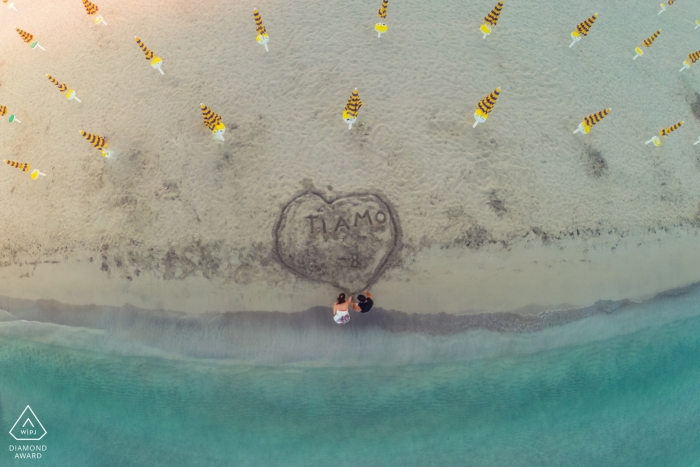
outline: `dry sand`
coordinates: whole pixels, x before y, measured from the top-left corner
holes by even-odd
[[[413,312],[458,312],[589,305],[599,299],[640,298],[700,280],[700,146],[691,145],[700,135],[700,66],[678,73],[687,53],[700,49],[699,2],[681,1],[657,17],[658,2],[558,1],[506,2],[498,26],[485,41],[477,28],[495,2],[397,2],[389,5],[387,33],[378,40],[373,29],[380,1],[231,2],[102,0],[97,3],[109,26],[93,25],[79,1],[16,0],[17,11],[0,10],[0,39],[3,45],[0,73],[0,102],[23,121],[19,126],[4,122],[0,140],[6,158],[30,163],[48,176],[36,182],[11,167],[0,170],[2,196],[0,295],[28,299],[50,298],[71,304],[133,305],[193,312],[259,310],[298,311],[329,302],[337,288],[296,275],[275,254],[275,229],[285,206],[296,196],[314,190],[329,199],[355,193],[375,193],[392,208],[400,233],[398,247],[372,288],[384,308]],[[201,101],[220,114],[228,127],[225,144],[217,143],[203,126],[199,109]],[[474,105],[498,85],[503,91],[488,121],[472,130]],[[358,87],[364,105],[351,132],[339,117],[352,88]],[[115,156],[106,160],[77,133],[81,129],[108,137]],[[613,112],[587,135],[571,134],[583,117],[609,106]],[[600,15],[588,36],[570,50],[569,34],[577,24],[596,12]],[[254,39],[253,7],[259,8],[270,36],[269,54]],[[137,34],[163,61],[164,76],[151,69],[133,40]],[[661,129],[683,119],[686,123],[658,148],[642,144]],[[83,104],[67,101],[45,77],[47,72],[76,90]],[[664,31],[644,56],[633,62],[634,48],[660,27]],[[13,28],[30,31],[47,51],[30,50]]]

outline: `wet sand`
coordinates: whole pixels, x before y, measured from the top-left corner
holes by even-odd
[[[661,231],[641,239],[616,237],[591,241],[554,239],[544,244],[539,237],[531,233],[521,248],[505,250],[496,245],[485,247],[476,251],[438,248],[406,257],[403,264],[395,270],[390,268],[372,288],[379,307],[413,313],[470,313],[515,311],[526,314],[551,309],[588,307],[599,300],[644,300],[666,290],[697,282],[700,259],[697,236],[693,231]],[[95,272],[93,263],[71,261],[65,263],[4,267],[0,290],[4,295],[35,300],[55,300],[72,305],[105,305],[118,307],[126,303],[149,309],[163,309],[192,313],[243,311],[270,311],[297,312],[321,305],[329,307],[338,290],[331,285],[296,279],[242,284],[198,277],[168,280],[146,274],[132,280]],[[276,263],[277,273],[284,278],[284,268]]]
[[[319,306],[295,313],[259,311],[191,314],[169,310],[151,310],[138,308],[128,304],[120,307],[100,306],[77,306],[67,305],[54,300],[43,300],[35,301],[5,297],[0,297],[0,321],[22,320],[112,331],[126,331],[132,335],[147,334],[157,329],[161,331],[187,330],[212,332],[225,334],[232,330],[244,330],[254,335],[271,334],[283,329],[295,332],[318,334],[342,332],[346,329],[371,331],[378,330],[394,333],[411,333],[438,336],[449,336],[479,329],[505,333],[535,332],[573,322],[596,315],[615,313],[639,306],[639,302],[627,300],[601,300],[588,307],[541,311],[530,307],[516,312],[467,313],[463,314],[441,313],[408,313],[375,306],[369,313],[351,313],[351,325],[339,326],[331,320],[332,313],[329,307]],[[696,293],[700,290],[700,282],[689,286],[668,290],[654,296],[648,302],[653,303],[669,298]]]

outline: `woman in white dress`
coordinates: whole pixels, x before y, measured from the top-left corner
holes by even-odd
[[[334,319],[336,323],[341,324],[345,324],[350,321],[349,309],[352,302],[352,296],[348,297],[346,301],[345,293],[340,293],[336,302],[334,303],[333,308]]]

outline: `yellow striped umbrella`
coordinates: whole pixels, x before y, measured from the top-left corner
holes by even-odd
[[[220,115],[214,112],[204,104],[201,104],[200,107],[204,121],[205,126],[211,130],[215,138],[220,141],[225,141],[223,136],[226,130],[225,124],[223,122]]]
[[[30,168],[30,164],[26,163],[22,163],[14,161],[8,160],[4,160],[4,162],[12,167],[17,168],[25,172],[29,172]],[[47,176],[43,173],[38,170],[39,169],[35,169],[31,172],[30,176],[32,180],[36,180],[40,176]]]
[[[581,35],[586,36],[599,15],[597,13],[592,16],[576,26],[576,28],[571,34],[572,42],[569,47],[570,48],[576,43],[582,39]]]
[[[80,133],[92,146],[101,151],[101,155],[104,157],[110,157],[111,151],[107,151],[108,145],[106,138],[80,130]]]
[[[681,121],[669,127],[660,130],[659,135],[667,138],[669,134],[679,128],[683,125],[684,121]],[[658,136],[654,136],[644,144],[648,144],[653,143],[656,147],[661,146],[661,140]]]
[[[4,116],[8,114],[8,109],[5,105],[0,105],[0,116]],[[21,123],[21,121],[17,119],[15,114],[10,114],[8,120],[11,123]]]
[[[586,117],[584,117],[583,121],[573,133],[575,134],[581,132],[579,133],[588,134],[590,131],[591,127],[599,122],[609,114],[611,110],[609,107],[603,110],[590,115]]]
[[[66,84],[59,83],[57,80],[50,75],[47,74],[46,76],[52,84],[56,85],[61,93],[68,91],[65,97],[69,100],[75,100],[79,102],[83,102],[76,96],[75,90],[68,88]]]
[[[348,123],[350,130],[352,128],[352,124],[356,121],[358,114],[359,110],[363,104],[360,99],[359,92],[356,87],[352,92],[350,97],[345,107],[342,117],[345,122]]]
[[[164,71],[161,69],[162,65],[162,59],[154,54],[154,52],[146,47],[139,37],[135,37],[135,41],[139,47],[144,52],[146,60],[149,60],[152,67],[157,70],[164,76]]]
[[[16,28],[16,30],[24,42],[30,44],[30,48],[34,49],[35,48],[37,47],[41,49],[41,50],[45,50],[44,47],[39,44],[38,41],[34,41],[34,36],[31,34],[18,28]]]
[[[662,3],[661,2],[660,7],[661,9],[657,15],[659,15],[664,12],[666,11],[667,6],[670,6],[674,4],[675,2],[675,0],[668,0],[666,4]]]
[[[488,115],[492,110],[496,103],[501,91],[501,87],[497,87],[494,91],[484,98],[478,102],[476,110],[474,114],[475,122],[473,125],[473,129],[480,123],[484,122],[488,119]]]
[[[661,34],[662,30],[660,29],[657,31],[651,36],[643,41],[643,46],[649,48],[658,37]],[[641,48],[637,47],[635,50],[636,54],[633,58],[633,60],[643,55],[643,52]]]
[[[484,19],[484,24],[481,25],[480,30],[483,35],[484,39],[491,34],[493,26],[496,26],[503,6],[503,1],[501,0],[489,13]]]
[[[269,37],[266,29],[262,21],[261,16],[258,10],[255,7],[253,13],[256,26],[256,31],[257,33],[256,40],[259,44],[264,45],[266,52],[270,52],[269,51],[267,44],[269,40]]]
[[[700,57],[700,51],[696,51],[696,52],[691,53],[688,55],[688,59],[683,62],[683,66],[679,71],[681,72],[685,70],[685,69],[689,69],[691,65],[697,62]]]
[[[88,15],[91,16],[96,15],[100,8],[89,0],[82,0],[84,6]],[[106,21],[104,19],[100,14],[93,19],[95,24],[101,23],[107,25]]]
[[[375,25],[375,30],[378,34],[378,38],[380,38],[382,33],[387,33],[388,27],[384,21],[386,19],[387,13],[388,4],[388,0],[382,0],[382,4],[379,10],[377,15],[382,21],[376,24]]]
[[[10,160],[4,160],[4,162],[12,167],[22,170],[23,172],[27,172],[31,169],[30,164],[26,163],[22,163]]]

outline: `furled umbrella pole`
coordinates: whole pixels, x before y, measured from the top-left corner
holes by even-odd
[[[659,135],[667,138],[669,134],[674,131],[681,127],[684,123],[684,121],[680,121],[670,127],[660,130]],[[656,147],[661,146],[661,140],[658,136],[654,136],[644,144],[648,144],[653,143]]]
[[[27,172],[31,169],[30,164],[26,163],[22,163],[14,161],[8,160],[4,160],[4,162],[12,167],[22,170],[23,172]],[[38,170],[39,169],[34,169],[30,174],[31,179],[36,180],[40,176],[47,176],[43,173]]]
[[[220,115],[214,112],[203,103],[199,106],[204,120],[205,127],[206,125],[213,134],[214,138],[220,141],[225,141],[224,136],[223,136],[226,130],[225,124],[223,122]]]
[[[661,10],[656,14],[659,15],[664,12],[666,11],[667,6],[670,6],[674,4],[675,2],[675,0],[668,0],[668,2],[666,4],[662,3],[660,5]]]
[[[164,75],[164,71],[162,69],[162,59],[154,54],[154,52],[146,47],[139,37],[134,37],[137,44],[145,54],[145,59],[150,61],[150,65],[161,73],[161,75]]]
[[[658,38],[662,31],[663,30],[659,29],[651,36],[643,41],[643,46],[647,48],[649,48],[657,38]],[[643,52],[641,48],[638,47],[634,49],[636,54],[633,58],[633,60],[635,60],[639,57],[643,55]]]
[[[581,35],[586,36],[588,35],[588,33],[599,15],[597,13],[592,16],[583,22],[577,25],[575,30],[571,34],[572,42],[569,47],[570,49],[576,43],[582,39]]]
[[[4,2],[8,7],[10,9],[17,11],[17,9],[15,7],[13,2],[9,2],[8,0],[3,0],[3,4]]]
[[[8,109],[5,105],[0,105],[0,117],[3,117],[8,114]],[[18,119],[17,119],[15,114],[10,114],[8,120],[11,123],[20,123],[22,122]]]
[[[492,27],[496,26],[503,6],[503,1],[501,0],[490,12],[484,19],[484,24],[480,25],[480,30],[483,35],[483,39],[490,35],[492,31]]]
[[[683,62],[683,67],[678,71],[681,72],[685,70],[685,69],[689,69],[691,65],[696,63],[700,58],[700,51],[696,51],[696,52],[691,53],[688,55],[688,59]]]
[[[46,76],[52,84],[56,85],[61,93],[67,92],[65,97],[69,100],[75,100],[80,103],[82,101],[77,97],[74,89],[69,89],[67,85],[59,82],[53,77],[48,74]]]
[[[474,114],[475,122],[472,127],[474,128],[480,123],[485,122],[488,118],[489,114],[492,110],[496,103],[501,91],[501,87],[497,87],[494,91],[484,98],[478,102],[475,113]]]
[[[93,134],[80,130],[80,134],[95,148],[101,151],[101,155],[104,157],[110,157],[112,152],[108,150],[108,143],[105,137],[100,136]]]
[[[356,121],[359,111],[363,104],[359,96],[359,92],[356,87],[352,92],[350,98],[349,98],[342,115],[343,120],[347,123],[350,130],[354,122]]]
[[[31,34],[18,28],[16,28],[16,30],[24,42],[28,43],[29,44],[31,49],[33,49],[37,47],[41,49],[41,50],[45,50],[46,49],[37,42],[39,41],[34,41],[34,36]]]
[[[587,134],[590,132],[591,127],[599,122],[609,114],[611,110],[609,107],[603,110],[590,115],[584,118],[582,122],[574,132],[574,134],[578,133]]]
[[[266,52],[269,52],[268,45],[269,37],[266,29],[262,21],[261,15],[255,7],[253,13],[256,26],[256,33],[257,31],[256,40],[257,42],[265,47]]]
[[[380,38],[382,33],[387,33],[388,27],[384,21],[387,16],[388,0],[382,0],[382,5],[378,11],[377,15],[382,21],[375,24],[375,30],[378,34],[378,38]]]
[[[88,15],[89,16],[93,16],[97,14],[99,10],[99,7],[88,0],[82,0],[84,6]],[[104,19],[100,14],[93,19],[95,24],[101,23],[107,25],[106,21]]]

